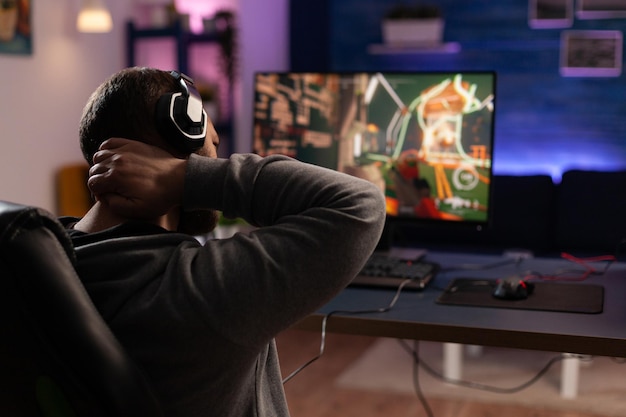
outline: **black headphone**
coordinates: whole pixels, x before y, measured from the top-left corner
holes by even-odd
[[[156,124],[160,134],[173,145],[177,148],[186,152],[191,152],[203,146],[206,136],[208,118],[202,104],[202,99],[191,78],[177,71],[169,72],[182,85],[182,91],[164,94],[157,100],[156,115]]]

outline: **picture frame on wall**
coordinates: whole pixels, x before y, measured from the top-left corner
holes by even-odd
[[[595,30],[581,31],[571,30],[562,32],[561,41],[560,72],[562,76],[581,77],[616,77],[621,75],[622,65],[623,36],[621,31],[607,30],[609,31]]]
[[[31,6],[32,0],[0,0],[0,53],[28,55],[32,54],[31,10]]]
[[[622,18],[626,18],[626,1],[622,0],[577,0],[576,17],[580,19],[601,19]]]
[[[573,23],[574,5],[574,0],[529,0],[529,5],[528,20],[530,28],[539,29],[564,28],[571,27]]]

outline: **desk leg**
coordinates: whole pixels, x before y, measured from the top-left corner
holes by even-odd
[[[443,374],[445,378],[452,380],[457,380],[461,379],[462,373],[463,351],[463,345],[455,343],[443,343]]]
[[[574,355],[564,354],[566,358],[562,361],[561,376],[561,382],[560,393],[563,398],[572,399],[577,396],[580,360]]]
[[[471,357],[476,358],[481,356],[483,352],[483,346],[479,345],[466,345],[465,351],[467,355]]]

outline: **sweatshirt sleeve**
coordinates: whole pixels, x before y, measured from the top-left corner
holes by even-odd
[[[265,343],[279,332],[318,309],[344,288],[358,272],[377,244],[384,224],[385,210],[383,193],[370,182],[331,170],[307,164],[282,156],[261,157],[251,154],[236,154],[227,159],[213,159],[192,155],[188,163],[183,204],[186,209],[210,208],[220,210],[228,217],[240,217],[259,228],[247,234],[237,234],[230,239],[210,240],[194,254],[190,273],[191,299],[202,309],[208,309],[206,316],[210,324],[235,342],[243,344]]]

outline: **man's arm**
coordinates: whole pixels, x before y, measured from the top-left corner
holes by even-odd
[[[206,295],[207,308],[220,313],[206,315],[217,318],[213,325],[239,343],[261,343],[321,307],[345,287],[359,271],[378,243],[385,218],[384,194],[371,183],[351,176],[279,156],[262,158],[256,155],[233,155],[227,160],[217,160],[191,155],[188,164],[183,206],[189,208],[216,208],[230,217],[241,217],[260,228],[248,234],[239,234],[230,239],[207,242],[195,260],[195,276],[201,276],[202,271],[212,270],[214,276],[193,280],[199,289],[194,293]]]
[[[211,326],[238,344],[263,344],[279,332],[321,307],[346,286],[358,272],[377,244],[384,224],[385,212],[383,193],[369,182],[330,170],[303,163],[281,156],[262,158],[257,155],[234,155],[225,160],[192,155],[186,160],[178,160],[158,149],[146,150],[148,145],[117,139],[106,144],[92,172],[89,183],[93,192],[120,210],[162,210],[181,202],[184,209],[214,209],[222,211],[227,217],[241,217],[259,228],[248,234],[237,234],[232,239],[210,240],[202,248],[190,247],[179,251],[180,259],[173,260],[181,269],[160,286],[160,290],[172,297],[180,297],[171,303],[182,307],[184,315],[191,311],[206,318]]]

